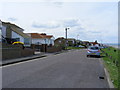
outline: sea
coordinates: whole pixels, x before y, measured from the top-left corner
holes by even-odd
[[[120,49],[120,43],[105,43],[105,45],[112,46],[112,47]]]

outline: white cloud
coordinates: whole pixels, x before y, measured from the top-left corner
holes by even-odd
[[[33,26],[31,27],[36,28],[49,29],[59,28],[60,26],[61,25],[54,21],[50,21],[52,22],[44,23],[36,23],[36,22],[31,25]]]
[[[38,23],[34,22],[32,25],[32,27],[37,28],[44,28],[48,29],[49,28],[50,29],[62,27],[64,28],[67,27],[79,27],[79,29],[82,28],[80,23],[79,20],[79,19],[70,18],[68,19],[60,20],[45,22],[47,23],[42,23],[36,22]]]
[[[119,0],[62,0],[64,2],[119,2]],[[61,0],[9,0],[10,1],[6,0],[1,0],[1,2],[44,2],[48,1],[61,2]]]
[[[17,19],[13,17],[9,17],[8,20],[11,21],[16,21]]]
[[[66,3],[66,0],[64,3],[64,0],[60,2],[60,1],[53,0],[47,1],[49,0],[45,0],[45,2],[33,3],[23,3],[25,2],[19,3],[15,3],[17,2],[11,3],[3,3],[3,7],[2,18],[0,15],[0,18],[4,21],[11,21],[7,18],[14,17],[18,19],[15,21],[14,22],[14,18],[12,22],[15,23],[21,27],[25,29],[25,32],[36,32],[40,33],[45,32],[45,33],[54,35],[56,38],[60,36],[65,36],[65,32],[64,28],[69,27],[70,27],[70,30],[68,32],[68,37],[76,38],[79,33],[79,39],[84,40],[89,40],[93,41],[96,39],[103,39],[106,43],[107,39],[110,43],[110,39],[107,37],[111,37],[115,40],[111,39],[111,42],[117,41],[116,40],[115,36],[117,35],[117,29],[118,31],[117,24],[118,26],[117,21],[117,3],[111,3],[105,2],[99,3],[91,2],[83,3],[72,1],[72,3]],[[60,8],[57,7],[61,6],[60,7]]]

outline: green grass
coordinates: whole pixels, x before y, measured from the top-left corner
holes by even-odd
[[[118,88],[118,79],[119,77],[120,78],[119,76],[118,78],[118,72],[118,68],[114,62],[113,64],[113,60],[118,61],[119,60],[118,57],[118,49],[112,48],[114,47],[110,47],[108,48],[102,49],[104,52],[106,52],[101,54],[106,57],[103,57],[103,58],[105,66],[107,69],[110,75],[110,79],[111,79],[113,83],[115,88]],[[109,55],[107,56],[105,55],[107,54],[104,54],[106,53]],[[116,52],[113,51],[116,50]],[[112,58],[109,57],[112,56]]]
[[[69,47],[71,46],[67,47],[67,49],[84,49],[81,47]]]

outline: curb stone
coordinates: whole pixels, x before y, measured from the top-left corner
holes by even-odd
[[[105,73],[107,79],[108,85],[109,83],[109,88],[114,88],[114,86],[110,78],[110,77],[109,73],[105,67],[104,63],[102,58],[100,59],[99,59],[102,64],[103,64]]]

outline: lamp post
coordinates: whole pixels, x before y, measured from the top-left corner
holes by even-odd
[[[77,40],[79,40],[79,34],[77,34]]]
[[[66,34],[66,51],[67,49],[67,30],[71,28],[65,28]]]

